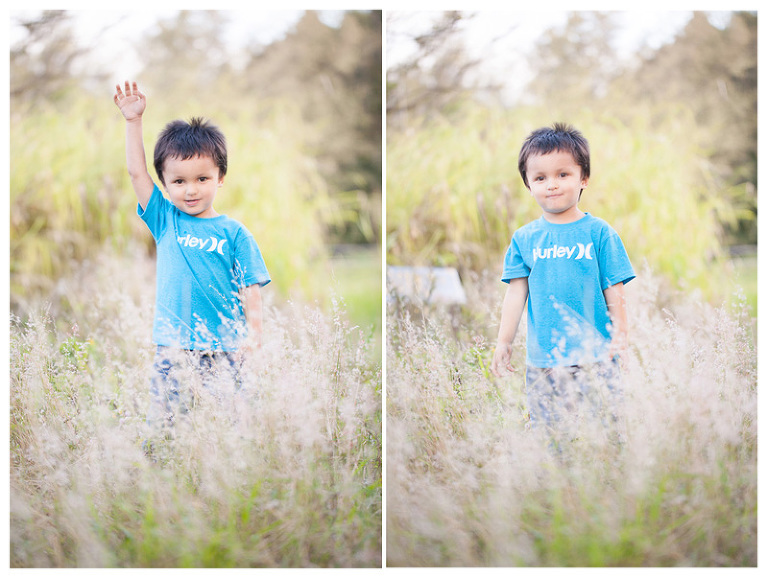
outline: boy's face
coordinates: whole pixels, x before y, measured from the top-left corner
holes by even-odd
[[[218,216],[212,205],[217,191],[223,184],[223,178],[219,173],[219,169],[210,156],[198,156],[185,160],[174,157],[166,159],[163,166],[163,175],[165,183],[165,188],[169,195],[171,202],[181,211],[194,217],[205,218]]]
[[[577,208],[581,190],[587,186],[588,178],[582,176],[582,170],[570,153],[557,150],[544,155],[533,155],[527,160],[526,171],[530,190],[534,198],[544,211],[544,218],[553,223],[569,223],[578,219],[584,214]]]

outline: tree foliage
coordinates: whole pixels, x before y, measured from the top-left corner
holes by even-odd
[[[24,101],[37,101],[56,98],[78,83],[75,79],[74,65],[88,53],[88,48],[77,44],[74,34],[70,14],[62,10],[46,10],[32,15],[20,14],[15,17],[17,28],[22,32],[21,37],[10,46],[10,92],[12,105]]]
[[[738,12],[733,14],[727,26],[721,29],[713,25],[703,13],[695,12],[691,20],[674,42],[663,47],[641,63],[635,74],[635,82],[619,84],[616,88],[635,102],[649,102],[656,106],[668,103],[676,103],[690,109],[699,128],[695,135],[703,157],[712,164],[714,185],[739,210],[740,218],[734,222],[727,223],[731,241],[756,243],[757,141],[757,17],[754,13]]]
[[[246,94],[256,102],[288,100],[297,106],[306,129],[302,137],[334,190],[341,192],[338,196],[347,209],[360,202],[368,208],[353,218],[354,224],[339,227],[338,234],[345,239],[374,241],[380,239],[380,212],[382,157],[381,142],[382,133],[381,116],[382,97],[381,84],[381,11],[353,12],[346,15],[337,29],[322,23],[316,12],[306,13],[284,39],[266,46],[251,46],[245,68],[234,81],[239,93]]]
[[[140,75],[144,82],[162,89],[162,98],[170,101],[181,102],[190,95],[210,91],[211,98],[221,94],[221,83],[227,76],[230,69],[224,27],[228,19],[225,13],[217,11],[197,11],[181,10],[174,16],[159,21],[156,27],[147,31],[142,41],[137,44],[139,56],[143,66]]]
[[[429,30],[413,35],[410,39],[417,48],[411,56],[388,70],[387,85],[387,113],[389,125],[398,127],[401,121],[412,118],[442,114],[461,105],[465,100],[480,94],[495,94],[500,87],[492,83],[482,82],[472,76],[480,63],[479,59],[469,57],[461,34],[463,26],[471,26],[472,16],[458,11],[444,11],[436,18]],[[395,23],[401,15],[391,16],[390,21]],[[387,34],[399,34],[396,30]]]
[[[556,108],[567,114],[572,114],[589,103],[604,98],[612,80],[621,74],[620,64],[613,46],[616,29],[616,13],[586,12],[572,12],[562,28],[552,28],[546,31],[537,42],[531,60],[532,67],[536,72],[534,81],[529,84],[527,94],[537,102],[551,108]]]

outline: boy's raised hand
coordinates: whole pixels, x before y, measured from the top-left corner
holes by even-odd
[[[125,80],[125,91],[121,90],[120,84],[116,85],[116,92],[114,96],[114,101],[127,121],[135,120],[141,117],[146,108],[146,97],[138,89],[137,83],[135,81],[131,83]]]

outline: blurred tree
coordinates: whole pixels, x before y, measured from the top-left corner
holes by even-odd
[[[396,125],[410,116],[429,116],[436,113],[445,114],[452,107],[471,97],[484,93],[493,95],[500,90],[501,85],[488,82],[484,83],[472,78],[472,74],[477,68],[481,60],[470,58],[460,37],[461,25],[471,20],[472,16],[459,11],[445,11],[432,25],[428,31],[410,38],[416,45],[416,49],[408,60],[389,68],[387,72],[387,115],[389,123]]]
[[[621,73],[621,66],[613,46],[616,13],[599,12],[572,12],[562,27],[552,28],[545,32],[535,46],[531,59],[531,67],[536,73],[535,79],[529,84],[527,92],[530,99],[566,114],[593,104],[595,100],[605,97],[609,86],[614,78]]]
[[[673,41],[643,59],[635,72],[617,83],[613,95],[617,102],[650,103],[658,108],[674,103],[681,104],[693,112],[699,130],[694,136],[712,166],[712,173],[717,180],[710,186],[718,191],[737,212],[737,218],[726,224],[730,234],[729,243],[757,243],[756,213],[757,167],[757,17],[755,13],[734,12],[727,25],[721,28],[714,26],[705,12],[695,12],[689,23]]]
[[[10,47],[10,92],[12,111],[16,105],[25,102],[29,103],[45,99],[54,100],[59,98],[76,85],[82,77],[73,80],[73,66],[82,57],[88,53],[89,48],[78,45],[73,35],[71,15],[62,10],[46,10],[32,15],[17,13],[13,16],[14,24],[24,30],[24,35]],[[95,71],[89,71],[90,76],[100,76]]]
[[[298,105],[305,129],[301,136],[320,165],[321,172],[351,214],[335,233],[338,242],[377,242],[380,238],[380,206],[382,159],[381,140],[382,135],[381,116],[382,97],[381,82],[381,11],[348,12],[336,29],[323,23],[316,12],[307,11],[291,32],[283,39],[266,46],[251,45],[247,64],[237,80],[238,91],[261,104],[286,99]]]
[[[162,91],[164,101],[170,102],[194,98],[213,101],[220,98],[224,91],[218,83],[230,71],[225,29],[227,21],[226,13],[218,11],[195,11],[181,10],[173,17],[158,22],[156,28],[147,32],[137,45],[140,58],[144,65],[140,76],[143,85]]]

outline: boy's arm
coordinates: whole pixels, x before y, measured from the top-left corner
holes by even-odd
[[[618,354],[620,358],[625,354],[628,344],[628,327],[624,284],[621,282],[607,288],[603,291],[608,309],[609,316],[613,326],[613,334],[609,352],[611,358]]]
[[[246,287],[241,290],[241,298],[245,312],[248,329],[248,337],[245,348],[246,352],[252,352],[261,348],[262,342],[262,325],[263,313],[262,300],[260,292],[260,288],[258,284],[254,284]]]
[[[514,371],[510,362],[513,343],[528,296],[528,280],[525,276],[510,280],[503,302],[501,320],[497,343],[491,367],[492,373],[497,376],[502,376],[502,369],[510,372]]]
[[[155,186],[147,169],[143,140],[142,116],[146,108],[146,98],[138,89],[136,81],[131,84],[126,80],[124,93],[117,84],[113,102],[118,106],[126,121],[126,153],[127,167],[131,182],[141,208],[146,209]]]

